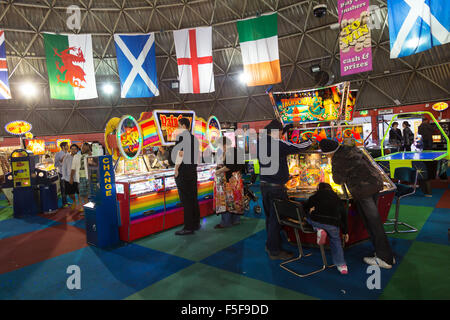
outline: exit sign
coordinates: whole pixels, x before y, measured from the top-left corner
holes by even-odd
[[[393,109],[380,109],[378,112],[379,115],[382,115],[393,114]]]

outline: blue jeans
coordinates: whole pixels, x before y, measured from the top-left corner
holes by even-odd
[[[282,249],[282,241],[280,232],[282,228],[278,221],[273,205],[274,199],[287,199],[288,197],[285,189],[281,187],[267,186],[266,184],[265,186],[261,185],[261,190],[263,206],[266,217],[266,225],[267,237],[266,246],[269,251],[271,255],[279,255]]]
[[[225,212],[221,214],[221,220],[220,224],[224,227],[230,227],[236,224],[240,223],[240,215],[233,214],[228,212]]]
[[[308,223],[312,225],[315,230],[319,229],[323,229],[326,231],[329,238],[332,257],[333,263],[337,266],[347,265],[346,264],[340,236],[340,231],[339,227],[333,226],[334,225],[323,224],[313,221],[309,218],[307,218]]]

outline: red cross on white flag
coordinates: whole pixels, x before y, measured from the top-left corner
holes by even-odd
[[[215,91],[214,82],[212,51],[212,27],[201,27],[193,29],[186,29],[174,31],[175,49],[176,49],[179,77],[180,84],[179,93],[209,93]]]

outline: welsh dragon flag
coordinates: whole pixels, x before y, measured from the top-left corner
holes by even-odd
[[[47,67],[50,87],[51,98],[62,100],[81,100],[97,98],[98,97],[96,88],[95,73],[93,60],[92,41],[91,35],[62,35],[43,33],[45,46]]]

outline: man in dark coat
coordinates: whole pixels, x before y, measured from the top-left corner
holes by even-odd
[[[423,120],[421,124],[418,128],[418,133],[422,136],[423,146],[423,150],[432,150],[432,142],[433,144],[432,136],[434,132],[434,129],[427,118],[423,118]]]
[[[367,264],[374,265],[378,265],[383,268],[390,269],[395,262],[392,250],[388,240],[378,211],[378,207],[375,198],[378,192],[383,189],[383,181],[380,174],[367,157],[356,147],[340,145],[335,141],[326,139],[320,141],[320,147],[323,153],[334,153],[332,159],[332,174],[334,182],[340,185],[346,185],[356,203],[359,212],[363,218],[364,223],[375,249],[375,257],[365,257],[364,260]]]
[[[398,122],[394,122],[392,125],[392,127],[389,132],[389,144],[401,148],[403,139],[401,130],[399,129],[398,128]]]

